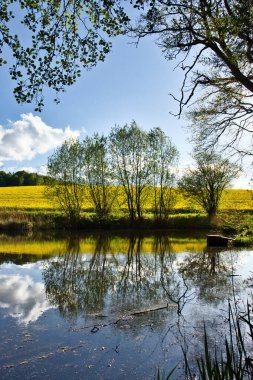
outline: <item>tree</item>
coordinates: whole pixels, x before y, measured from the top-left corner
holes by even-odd
[[[22,171],[24,170],[13,173],[7,173],[3,171],[0,171],[0,187],[17,186],[29,186],[44,185],[47,179],[46,176],[37,174],[38,173],[29,173],[25,171]]]
[[[113,175],[109,156],[107,138],[96,134],[92,137],[87,136],[83,142],[84,158],[86,166],[86,178],[90,193],[91,198],[93,202],[97,218],[100,219],[107,219],[110,213],[117,194],[117,187],[113,186]]]
[[[178,183],[179,188],[181,189],[186,196],[193,200],[202,207],[208,215],[210,220],[214,217],[218,210],[223,190],[230,185],[232,180],[237,176],[239,169],[236,165],[230,162],[226,159],[217,154],[211,153],[199,153],[195,155],[196,169],[189,169],[185,175],[181,179]]]
[[[67,217],[72,226],[76,226],[79,221],[85,194],[84,191],[84,171],[83,150],[80,142],[71,139],[66,141],[58,148],[56,150],[54,154],[48,158],[47,168],[49,179],[46,189],[46,196],[56,202],[57,204]]]
[[[148,142],[147,135],[134,121],[129,125],[125,125],[124,127],[116,126],[112,129],[109,137],[110,141],[110,146],[113,171],[117,184],[123,187],[124,194],[128,209],[129,216],[132,221],[142,218],[144,203],[148,194],[147,187],[149,185],[150,171],[148,156]]]
[[[10,174],[3,171],[0,171],[0,185],[1,187],[5,187],[9,185],[9,180]]]
[[[174,189],[175,181],[175,172],[173,172],[173,167],[177,160],[179,155],[178,151],[169,138],[160,128],[154,128],[148,133],[149,145],[149,152],[150,170],[152,189],[154,200],[154,209],[155,217],[159,219],[167,219],[175,202],[175,193]]]
[[[96,65],[98,61],[103,61],[110,50],[112,37],[122,34],[129,19],[122,7],[119,0],[88,1],[76,0],[45,0],[41,1],[25,0],[1,0],[0,7],[0,66],[7,64],[6,57],[12,56],[9,63],[9,70],[11,77],[16,83],[14,95],[18,103],[35,101],[37,105],[36,110],[42,110],[44,97],[43,92],[45,86],[50,87],[56,92],[56,103],[58,100],[57,94],[65,90],[66,86],[72,85],[81,74],[80,67],[90,68]],[[21,31],[17,35],[17,24]]]
[[[253,86],[253,33],[252,0],[150,0],[146,1],[140,0],[135,3],[143,12],[138,24],[132,30],[133,34],[139,38],[149,35],[156,36],[166,58],[170,60],[179,59],[178,65],[183,70],[184,76],[181,89],[181,95],[176,99],[179,103],[179,117],[184,109],[190,106],[195,141],[210,146],[220,141],[224,143],[226,147],[233,147],[241,153],[252,154],[251,145],[248,150],[244,139],[239,145],[241,136],[245,134],[252,135],[253,107],[252,109]]]
[[[253,52],[253,35],[252,0],[134,0],[130,2],[140,15],[138,24],[129,28],[130,18],[125,9],[123,0],[84,1],[80,0],[46,0],[37,2],[30,0],[2,0],[0,6],[0,66],[6,64],[6,59],[9,50],[14,59],[9,61],[9,69],[12,79],[17,82],[14,91],[17,102],[36,102],[38,111],[43,108],[44,88],[51,87],[56,93],[55,102],[59,102],[58,94],[68,86],[73,84],[81,74],[80,67],[89,68],[104,60],[111,47],[111,38],[130,31],[137,40],[148,35],[154,35],[166,58],[170,60],[178,59],[178,65],[183,70],[184,76],[181,89],[181,95],[176,99],[179,103],[179,117],[185,108],[193,104],[191,114],[194,140],[201,144],[212,145],[221,140],[228,147],[232,147],[243,154],[252,154],[250,146],[239,138],[243,135],[252,134]],[[13,29],[13,23],[20,23],[21,27],[27,32],[22,40]],[[132,12],[128,4],[129,14]]]

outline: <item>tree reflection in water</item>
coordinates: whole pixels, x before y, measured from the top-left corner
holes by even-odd
[[[103,309],[105,297],[109,289],[116,279],[111,267],[107,265],[107,258],[106,253],[108,250],[109,239],[98,238],[95,250],[92,255],[80,255],[80,242],[79,238],[71,238],[66,245],[66,252],[63,257],[58,257],[49,262],[48,266],[44,268],[43,275],[47,297],[53,305],[58,307],[60,312],[63,316],[72,318],[83,312],[93,312]]]
[[[190,364],[203,350],[203,320],[206,327],[210,343],[213,348],[217,345],[222,347],[223,338],[228,328],[226,308],[228,297],[234,294],[242,299],[245,294],[239,287],[252,266],[253,258],[252,252],[242,254],[234,251],[203,250],[205,239],[169,237],[165,235],[157,235],[152,237],[130,236],[126,238],[104,235],[95,237],[89,235],[84,238],[72,237],[69,241],[57,240],[55,244],[39,241],[28,246],[22,244],[17,248],[22,252],[28,252],[37,247],[44,246],[42,252],[46,252],[45,248],[50,249],[45,260],[38,256],[28,257],[28,262],[37,261],[36,265],[26,265],[22,268],[23,278],[28,277],[31,270],[31,278],[38,279],[41,284],[36,294],[40,294],[45,290],[40,277],[42,265],[47,301],[43,295],[39,308],[38,318],[25,328],[34,334],[34,343],[29,342],[37,357],[37,351],[42,349],[42,345],[37,346],[38,340],[48,347],[48,340],[53,345],[59,359],[58,368],[65,366],[61,373],[65,371],[70,360],[77,364],[76,370],[80,378],[85,374],[88,379],[91,372],[89,368],[84,369],[84,359],[87,365],[94,365],[94,377],[118,378],[125,372],[127,378],[140,378],[153,376],[155,366],[168,370],[174,367],[177,362],[183,365],[182,346]],[[12,287],[6,285],[5,298],[2,297],[4,323],[12,318],[5,318],[6,312],[12,313],[22,293],[21,305],[25,305],[26,311],[32,302],[23,302],[26,296],[21,287],[15,280]],[[21,273],[20,268],[11,262],[19,262],[23,256],[17,258],[15,254],[6,256],[6,264],[1,267],[6,278]],[[71,347],[76,348],[81,340],[85,345],[78,348],[80,355],[71,351],[67,354],[58,352],[58,347]],[[16,246],[10,244],[6,252],[17,252]],[[29,295],[34,295],[34,288],[28,282]],[[6,339],[4,349],[14,350]],[[115,359],[112,369],[115,377],[109,371],[108,363],[112,363]],[[47,318],[39,318],[43,307]],[[56,355],[52,360],[52,366],[57,365]],[[52,305],[56,306],[61,316],[52,309]],[[17,348],[19,336],[14,329],[11,335],[17,335]],[[169,309],[157,309],[163,307],[169,302]],[[17,297],[13,297],[12,291],[17,289]],[[26,264],[24,255],[22,264]],[[28,351],[24,350],[24,355],[28,355]],[[41,365],[44,372],[44,361]]]
[[[183,261],[180,263],[179,272],[189,281],[191,281],[193,287],[197,290],[199,299],[206,302],[216,304],[223,300],[228,299],[234,289],[231,289],[231,279],[233,279],[233,273],[234,263],[237,259],[237,253],[233,251],[230,253],[218,248],[205,248],[202,253],[195,253],[187,254]],[[232,285],[235,286],[234,282]]]
[[[177,314],[181,315],[183,309],[186,304],[194,299],[195,295],[195,292],[190,290],[188,286],[182,272],[181,276],[178,271],[178,266],[176,256],[171,254],[167,256],[168,249],[171,245],[166,236],[161,236],[155,240],[155,244],[154,248],[160,258],[161,262],[161,269],[160,282],[163,289],[168,299],[177,305]]]
[[[89,253],[81,254],[80,249],[80,242],[78,238],[71,238],[66,245],[66,252],[64,256],[52,259],[44,269],[43,274],[47,296],[51,303],[59,308],[60,313],[65,316],[73,318],[80,314],[97,313],[123,313],[164,305],[173,302],[177,307],[177,313],[181,314],[184,305],[192,299],[193,295],[186,282],[190,271],[184,273],[181,266],[181,275],[178,271],[178,264],[176,254],[172,252],[172,246],[168,236],[155,236],[149,253],[142,253],[143,237],[131,236],[127,237],[127,248],[119,248],[116,254],[111,251],[111,237],[103,235],[99,235],[96,240],[94,251]],[[186,259],[187,266],[190,259]]]
[[[225,323],[227,316],[225,306],[228,298],[233,296],[234,291],[238,292],[240,288],[240,279],[233,276],[238,254],[234,251],[220,251],[216,249],[206,249],[197,253],[182,252],[178,253],[174,252],[172,241],[168,236],[162,235],[153,237],[149,250],[145,249],[145,239],[140,236],[129,236],[115,246],[115,238],[102,235],[97,237],[95,246],[87,253],[80,252],[80,241],[72,238],[66,245],[66,254],[50,261],[49,265],[44,268],[44,277],[46,292],[49,301],[56,306],[64,317],[71,318],[84,317],[91,318],[85,327],[95,325],[90,331],[95,332],[106,326],[114,326],[113,334],[119,331],[118,342],[122,331],[128,326],[124,338],[143,343],[145,339],[156,339],[152,354],[157,350],[161,352],[167,352],[172,347],[171,354],[183,350],[183,354],[188,357],[190,363],[203,349],[202,345],[203,335],[203,319],[210,334],[209,338],[214,347],[217,339],[222,342],[226,329]],[[151,310],[168,304],[176,306],[165,311],[149,312]],[[103,323],[99,320],[101,316],[107,316]],[[150,333],[154,333],[153,337],[146,338]]]

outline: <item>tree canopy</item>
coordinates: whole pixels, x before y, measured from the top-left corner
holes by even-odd
[[[177,100],[179,104],[179,117],[185,108],[190,107],[192,121],[191,125],[194,129],[194,140],[205,145],[214,145],[224,135],[226,147],[232,147],[242,152],[248,153],[244,144],[242,149],[238,144],[241,134],[252,133],[253,57],[253,9],[252,0],[242,1],[238,0],[155,0],[140,3],[149,5],[148,9],[143,8],[143,13],[138,24],[133,30],[134,34],[140,38],[150,35],[157,35],[157,41],[167,59],[172,60],[177,58],[178,66],[184,71],[184,77],[181,88],[181,95]]]
[[[211,220],[215,216],[218,210],[222,194],[225,188],[226,188],[230,185],[232,180],[235,179],[239,171],[239,167],[220,155],[215,153],[208,153],[198,153],[195,155],[196,169],[188,169],[187,173],[182,177],[178,184],[186,196],[195,201],[205,210]]]
[[[14,95],[18,103],[30,103],[34,100],[37,105],[36,110],[41,110],[43,106],[43,92],[45,87],[51,87],[56,93],[55,101],[58,101],[57,94],[65,90],[66,86],[73,85],[81,74],[80,67],[90,68],[96,65],[98,61],[103,61],[111,48],[111,38],[124,32],[126,24],[129,20],[118,0],[89,1],[75,0],[46,0],[42,1],[26,0],[1,0],[0,5],[0,66],[8,63],[11,77],[16,83],[14,90]],[[16,33],[20,29],[19,35]]]
[[[13,173],[2,171],[0,171],[0,187],[19,186],[30,186],[43,185],[47,182],[47,178],[46,176],[35,173],[29,173],[23,170],[22,171],[18,171]]]
[[[176,59],[177,66],[183,70],[184,78],[181,87],[181,95],[175,98],[179,105],[178,115],[190,107],[195,139],[199,143],[208,145],[215,143],[225,136],[225,145],[247,154],[251,153],[244,142],[242,146],[238,145],[241,136],[246,133],[252,134],[253,52],[253,17],[252,0],[132,0],[129,5],[123,0],[84,1],[78,0],[48,0],[37,2],[33,0],[2,0],[0,6],[0,65],[9,64],[10,75],[16,83],[14,94],[18,102],[35,102],[39,111],[43,106],[43,92],[45,87],[51,87],[56,93],[55,101],[58,101],[58,94],[74,83],[81,74],[81,67],[90,68],[104,60],[111,47],[111,39],[117,35],[130,33],[137,41],[148,35],[154,35],[166,58],[170,60]],[[130,20],[132,13],[138,21]],[[23,30],[17,35],[17,26]]]
[[[141,220],[148,201],[151,205],[157,219],[167,219],[172,209],[175,194],[172,190],[175,179],[175,165],[177,164],[178,152],[175,146],[170,139],[160,128],[155,128],[147,132],[138,126],[133,120],[130,125],[118,126],[113,127],[108,137],[96,134],[81,141],[73,140],[67,140],[48,158],[48,173],[49,177],[46,195],[55,202],[68,218],[71,223],[75,225],[80,218],[83,205],[85,200],[89,199],[98,221],[105,220],[109,218],[116,202],[121,210],[128,215],[131,222]]]
[[[117,187],[113,186],[113,176],[112,165],[110,158],[108,138],[102,135],[102,136],[96,133],[92,137],[86,136],[82,144],[83,148],[83,157],[85,164],[85,175],[86,183],[89,188],[89,192],[95,209],[96,215],[99,220],[108,218],[110,214],[118,191]]]
[[[84,178],[84,163],[82,158],[83,150],[79,141],[70,139],[70,140],[64,142],[61,146],[57,148],[53,155],[48,158],[47,170],[49,178],[45,191],[46,196],[52,199],[57,204],[67,217],[70,225],[75,226],[79,223],[82,205],[85,195],[83,190]]]
[[[112,130],[109,137],[112,160],[112,169],[115,176],[115,183],[123,187],[125,197],[127,202],[130,220],[141,219],[143,211],[143,206],[148,195],[147,189],[150,182],[150,172],[148,156],[149,155],[147,133],[139,127],[134,120],[130,125],[119,126],[115,126]]]

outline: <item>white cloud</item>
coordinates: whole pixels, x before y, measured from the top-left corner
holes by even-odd
[[[19,275],[0,275],[1,288],[0,289],[0,308],[6,309],[7,313],[18,320],[19,323],[26,324],[36,321],[40,315],[51,307],[46,298],[44,287],[43,283],[34,281],[31,277],[27,275],[23,276]]]
[[[20,165],[16,166],[8,166],[7,170],[12,173],[19,171],[25,171],[29,173],[35,173],[43,175],[47,175],[47,167],[46,165],[34,166],[27,166]],[[0,166],[0,171],[1,169],[1,164]]]
[[[10,121],[8,127],[0,126],[0,160],[2,161],[17,160],[15,161],[29,160],[33,159],[36,155],[45,153],[57,147],[65,140],[71,138],[77,138],[80,134],[80,132],[76,130],[71,130],[69,126],[64,129],[53,128],[44,123],[39,116],[35,116],[31,113],[22,114],[20,120],[14,122]]]

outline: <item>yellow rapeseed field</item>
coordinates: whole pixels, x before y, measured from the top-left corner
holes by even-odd
[[[49,209],[53,209],[54,207],[52,203],[48,201],[44,195],[44,186],[19,186],[15,187],[0,187],[0,208],[4,208],[25,209],[27,210],[32,209],[39,209],[44,210]]]
[[[20,186],[16,187],[0,187],[0,209],[38,210],[45,211],[47,210],[55,210],[55,205],[46,198],[44,194],[44,186]],[[224,191],[220,208],[223,210],[253,210],[253,190],[245,190],[229,189]],[[183,197],[179,190],[175,189],[176,198],[175,209],[191,209],[200,210],[199,206],[195,204],[190,200]],[[146,206],[147,210],[152,208],[152,196],[147,196]],[[90,208],[91,203],[88,199],[86,204],[84,204],[84,208]],[[122,201],[118,202],[122,205]]]
[[[228,189],[224,191],[221,202],[221,209],[224,210],[243,210],[247,211],[253,210],[253,190]]]

